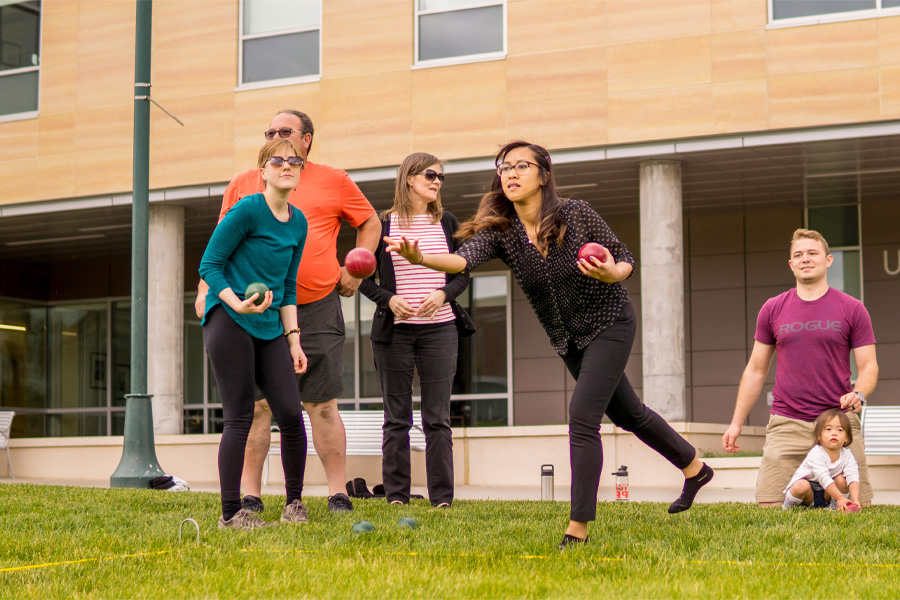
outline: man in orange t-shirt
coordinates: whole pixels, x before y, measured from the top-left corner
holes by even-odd
[[[343,389],[342,377],[344,325],[339,296],[353,297],[361,281],[349,275],[337,260],[336,241],[343,219],[357,229],[357,246],[376,251],[381,231],[380,222],[372,206],[345,171],[307,161],[297,187],[291,193],[289,202],[301,210],[308,222],[308,235],[297,276],[298,322],[308,365],[306,373],[298,377],[300,396],[313,430],[313,442],[326,474],[329,490],[328,509],[337,512],[353,510],[345,491],[346,435],[336,401]],[[242,481],[244,485],[243,507],[258,512],[264,510],[260,499],[262,471],[269,448],[271,418],[267,404],[260,393],[255,406],[253,423],[247,443]],[[305,113],[284,109],[274,117],[265,133],[267,140],[277,136],[290,139],[300,148],[301,156],[306,159],[311,147],[314,131],[312,121]],[[259,169],[251,169],[236,176],[225,190],[219,220],[242,198],[263,191]],[[195,305],[198,315],[203,314],[208,286],[201,280]]]

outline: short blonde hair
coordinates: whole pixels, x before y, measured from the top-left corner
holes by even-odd
[[[819,232],[809,229],[799,228],[794,231],[791,242],[791,250],[795,241],[803,239],[809,239],[820,242],[824,247],[826,255],[830,254],[830,249],[828,243],[825,239]]]
[[[258,168],[263,168],[268,160],[277,153],[283,149],[288,149],[292,151],[295,156],[301,156],[299,149],[295,143],[289,139],[277,137],[266,142],[261,149],[258,156]]]

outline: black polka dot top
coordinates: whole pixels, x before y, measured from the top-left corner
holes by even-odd
[[[559,215],[561,219],[567,225],[562,246],[551,240],[546,259],[530,241],[524,226],[517,215],[513,216],[511,226],[504,230],[483,230],[462,244],[456,253],[467,260],[466,273],[489,260],[497,257],[510,267],[514,277],[524,292],[557,353],[566,356],[570,342],[579,350],[584,348],[600,333],[612,324],[629,301],[625,288],[619,283],[608,284],[581,273],[577,266],[577,252],[587,242],[597,242],[609,250],[617,262],[626,262],[634,266],[634,258],[627,248],[615,235],[606,223],[586,202],[579,200],[563,200]]]

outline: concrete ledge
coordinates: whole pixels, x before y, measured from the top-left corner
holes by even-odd
[[[539,486],[541,465],[554,464],[556,485],[567,486],[571,480],[567,425],[514,427],[460,428],[453,430],[455,478],[457,486],[485,486],[492,487]],[[107,479],[115,470],[121,458],[123,437],[101,437],[11,439],[10,446],[14,470],[19,478],[37,480],[95,481]],[[601,428],[605,466],[600,481],[601,488],[615,485],[612,473],[620,465],[628,465],[631,487],[680,488],[683,481],[680,472],[628,432],[605,423]],[[160,435],[155,438],[156,455],[163,470],[189,481],[208,482],[217,480],[217,457],[221,434],[203,435]],[[709,487],[721,489],[755,488],[760,457],[755,457],[705,458],[718,473]],[[702,452],[720,452],[721,436],[727,427],[721,424],[675,422],[671,426]],[[868,458],[875,490],[900,490],[900,457],[873,456]],[[371,485],[381,482],[381,456],[350,456],[347,461],[347,478],[362,477]],[[761,452],[765,431],[764,427],[745,427],[741,437],[742,449]],[[312,455],[307,462],[306,484],[310,486],[327,484],[319,459]],[[426,484],[424,453],[412,452],[413,486],[422,486]],[[283,484],[283,474],[278,457],[271,459],[270,486]],[[0,477],[8,477],[5,461],[0,460]]]

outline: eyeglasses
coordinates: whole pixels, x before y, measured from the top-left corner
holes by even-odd
[[[264,135],[267,140],[271,140],[275,138],[276,134],[281,138],[288,138],[294,132],[301,133],[302,136],[305,132],[291,128],[286,127],[278,129],[270,129],[264,132]]]
[[[518,162],[514,165],[510,165],[505,163],[498,166],[497,172],[500,177],[508,177],[514,168],[518,175],[525,175],[529,170],[531,165],[541,168],[538,164],[522,160]]]
[[[275,167],[282,167],[286,159],[290,167],[301,167],[304,163],[303,157],[293,156],[286,158],[279,156],[273,156],[268,159],[268,163]]]
[[[428,182],[432,182],[436,179],[442,183],[444,182],[445,176],[444,174],[435,171],[431,169],[426,170],[421,172],[417,172],[416,175],[423,175]]]

